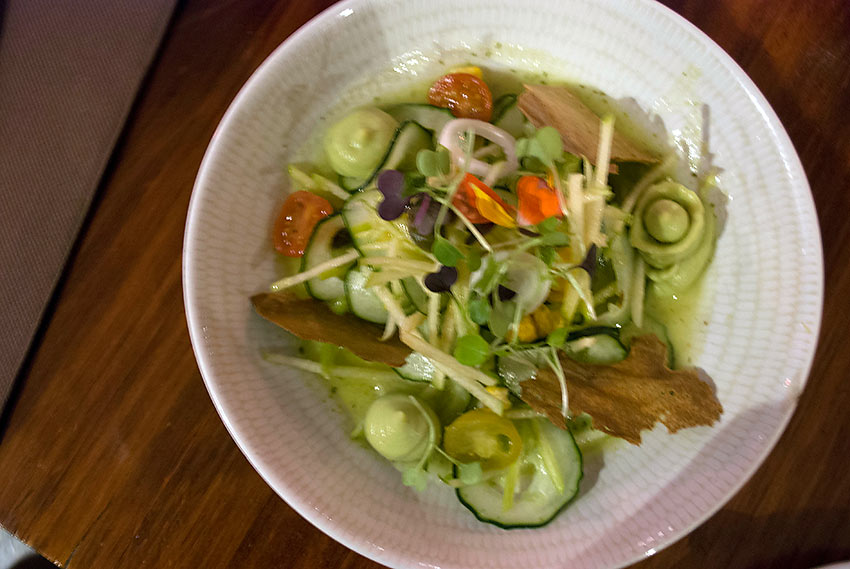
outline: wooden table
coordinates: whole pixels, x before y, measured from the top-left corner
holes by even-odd
[[[185,217],[195,174],[215,126],[240,86],[276,45],[331,2],[326,0],[188,0],[179,7],[160,53],[144,85],[24,373],[23,380],[0,447],[0,524],[62,567],[376,567],[311,527],[270,490],[238,451],[215,412],[195,365],[184,319],[181,289],[181,248]],[[736,59],[762,90],[786,126],[808,173],[821,223],[826,265],[826,297],[822,335],[812,373],[798,410],[774,452],[740,493],[697,531],[636,567],[804,568],[850,558],[850,349],[846,348],[850,319],[850,140],[850,8],[846,0],[676,0],[665,2],[706,32]]]

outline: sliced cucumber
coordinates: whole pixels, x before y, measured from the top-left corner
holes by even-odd
[[[498,120],[509,106],[515,105],[518,97],[516,94],[508,93],[499,97],[493,102],[492,121],[494,122]]]
[[[388,221],[381,218],[377,211],[378,206],[383,198],[379,191],[373,189],[356,193],[344,203],[341,214],[352,237],[353,244],[363,256],[383,256],[390,243],[395,240],[399,243],[404,244],[409,243],[411,239],[408,227],[401,219],[396,221]]]
[[[329,200],[337,208],[342,202],[339,196],[342,192],[342,188],[324,176],[315,172],[309,173],[292,164],[288,166],[287,170],[292,182],[292,188],[300,190],[306,190],[321,196]]]
[[[523,350],[497,357],[497,372],[499,376],[511,392],[519,397],[521,393],[521,383],[536,376],[537,370],[548,366],[547,360],[551,351],[546,347]]]
[[[566,342],[563,349],[570,358],[583,363],[606,365],[621,361],[627,357],[628,351],[616,337],[606,333],[591,335],[586,335]]]
[[[361,267],[351,268],[346,275],[344,283],[344,292],[351,312],[360,318],[374,323],[383,324],[387,322],[388,314],[382,302],[371,288],[365,285],[371,271],[369,267]]]
[[[400,104],[394,105],[386,109],[386,112],[392,116],[401,123],[408,121],[413,121],[437,134],[441,131],[445,124],[455,118],[448,109],[428,104]]]
[[[426,314],[428,313],[428,295],[416,279],[412,277],[406,277],[400,281],[404,291],[414,308],[419,312]]]
[[[398,368],[393,368],[396,373],[403,378],[411,381],[422,382],[431,382],[437,370],[431,361],[427,358],[416,352],[412,352],[407,358],[405,364]]]
[[[528,135],[528,122],[525,116],[519,108],[517,104],[517,95],[503,95],[494,106],[493,121],[494,125],[504,130],[516,138],[522,137]]]
[[[351,237],[346,229],[342,216],[337,214],[320,221],[316,226],[305,250],[301,264],[301,272],[305,271],[342,254],[351,248]],[[348,265],[331,270],[327,273],[309,280],[305,283],[308,293],[316,299],[328,301],[337,299],[344,296],[345,291],[342,277],[351,265]]]
[[[569,503],[578,492],[582,474],[582,455],[570,431],[559,429],[543,418],[515,421],[523,442],[523,449],[518,463],[519,475],[509,508],[505,509],[505,489],[511,466],[497,475],[477,484],[459,488],[456,493],[460,501],[481,521],[493,524],[506,529],[539,527],[547,524]]]
[[[341,188],[350,193],[357,191],[360,188],[366,185],[367,181],[361,179],[343,176],[338,177],[338,182]]]
[[[431,132],[421,125],[413,121],[405,121],[397,128],[386,153],[380,164],[366,180],[358,180],[344,177],[340,178],[340,185],[349,192],[356,192],[365,190],[374,182],[380,172],[387,169],[399,169],[403,170],[414,168],[416,156],[420,150],[433,148],[433,138]]]

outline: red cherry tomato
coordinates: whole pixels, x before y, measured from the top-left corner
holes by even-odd
[[[275,249],[282,254],[289,257],[298,257],[303,256],[308,241],[317,223],[322,219],[330,215],[334,211],[331,205],[326,199],[307,191],[296,191],[288,196],[282,207],[274,226],[273,237]]]
[[[491,120],[493,102],[491,93],[486,83],[474,75],[466,73],[453,73],[444,76],[437,80],[431,87],[428,93],[428,102],[433,105],[449,109],[454,116],[460,118],[469,118],[487,121]]]

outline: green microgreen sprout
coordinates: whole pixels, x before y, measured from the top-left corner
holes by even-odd
[[[449,241],[440,235],[436,236],[432,245],[432,253],[439,263],[448,267],[455,267],[459,261],[465,257],[463,253]]]
[[[529,158],[533,158],[537,160],[547,168],[550,169],[555,169],[555,162],[561,159],[563,154],[563,144],[559,133],[554,127],[547,126],[538,129],[530,137],[518,139],[516,145],[516,151],[518,159]]]
[[[554,348],[558,349],[562,347],[565,343],[568,337],[569,329],[565,327],[562,327],[555,330],[548,334],[546,340],[546,344]]]
[[[418,491],[424,491],[427,485],[427,474],[424,469],[424,467],[435,448],[438,448],[436,443],[437,437],[436,430],[431,420],[428,420],[428,412],[422,405],[416,397],[410,396],[412,402],[422,415],[426,417],[426,421],[429,429],[428,438],[428,447],[418,462],[413,466],[403,471],[402,477],[402,481],[405,486],[412,487]]]
[[[454,480],[460,483],[459,485],[469,485],[476,484],[483,479],[483,470],[480,462],[476,461],[468,463],[463,463],[456,460],[450,456],[444,451],[437,446],[435,450],[443,456],[457,468],[457,476]],[[453,484],[448,480],[443,480],[453,486],[457,486],[457,483]]]
[[[479,335],[474,333],[465,335],[457,339],[453,353],[453,355],[458,362],[464,365],[475,367],[479,366],[486,361],[490,354],[490,345]]]
[[[468,311],[470,319],[475,323],[479,325],[486,325],[490,318],[491,310],[491,306],[486,298],[479,296],[475,296],[468,301]]]
[[[418,170],[423,176],[439,178],[446,176],[450,173],[451,166],[449,151],[444,147],[440,146],[435,150],[423,149],[418,152],[416,158],[416,165]]]

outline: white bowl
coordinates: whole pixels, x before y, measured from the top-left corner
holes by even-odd
[[[537,567],[610,568],[631,564],[682,537],[722,506],[748,479],[772,449],[790,417],[806,381],[818,335],[822,297],[822,259],[817,222],[806,178],[788,136],[768,103],[738,66],[699,30],[657,3],[641,0],[350,0],[334,5],[290,37],[259,68],[234,101],[213,138],[196,181],[187,224],[184,253],[184,284],[186,311],[197,360],[213,402],[236,443],[270,486],[304,517],[333,538],[369,558],[393,567],[492,568]],[[248,297],[266,288],[276,277],[269,227],[289,187],[284,168],[332,109],[369,101],[377,93],[410,85],[411,77],[435,77],[452,64],[470,61],[537,71],[603,89],[614,98],[633,97],[645,111],[658,116],[681,144],[698,140],[707,114],[710,147],[722,190],[728,195],[727,218],[699,311],[707,326],[697,326],[694,343],[697,364],[713,376],[725,411],[719,424],[669,435],[662,428],[645,435],[642,447],[622,445],[604,455],[604,465],[591,463],[581,496],[547,527],[505,531],[476,521],[448,489],[434,484],[422,495],[404,487],[392,466],[349,440],[346,422],[315,378],[263,362],[259,350],[289,343],[285,334],[253,314]]]

